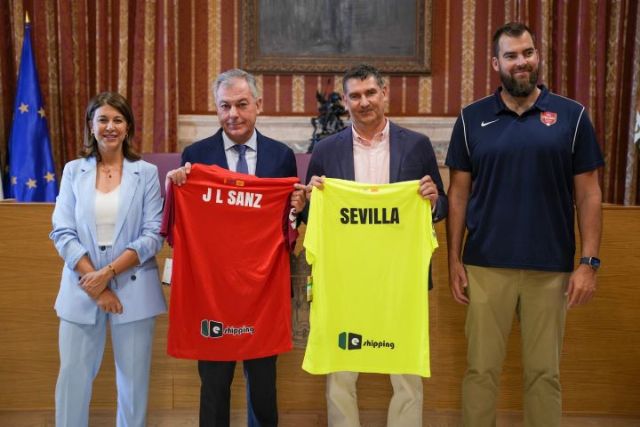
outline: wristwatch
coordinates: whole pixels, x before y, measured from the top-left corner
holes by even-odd
[[[588,265],[595,271],[597,271],[601,264],[601,262],[599,258],[595,257],[581,257],[579,263],[582,264]]]

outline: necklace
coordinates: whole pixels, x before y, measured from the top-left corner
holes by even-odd
[[[112,178],[112,172],[117,172],[121,169],[119,168],[110,166],[106,166],[102,165],[100,169],[103,173],[107,175],[108,178]]]

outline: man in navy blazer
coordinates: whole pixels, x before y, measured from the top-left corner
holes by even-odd
[[[348,70],[343,78],[343,99],[353,125],[317,143],[312,154],[307,174],[307,192],[314,186],[321,188],[324,177],[335,178],[380,184],[419,179],[419,192],[422,197],[430,199],[432,207],[432,218],[434,222],[447,217],[448,205],[434,152],[429,139],[423,135],[396,125],[387,119],[384,112],[387,98],[387,88],[379,70],[364,64]],[[326,395],[329,427],[345,427],[360,426],[357,399],[356,383],[358,378],[358,372],[335,372],[327,375]],[[422,426],[422,377],[415,375],[390,375],[394,392],[388,410],[387,426]]]
[[[235,171],[247,173],[261,177],[297,177],[297,171],[294,153],[289,147],[282,143],[266,137],[255,130],[255,122],[261,110],[262,100],[259,96],[254,76],[242,70],[232,69],[219,75],[213,87],[221,129],[212,136],[188,146],[182,153],[182,167],[169,172],[167,178],[179,186],[186,182],[192,163],[215,165]],[[278,422],[276,391],[276,354],[268,357],[242,361],[247,385],[247,401],[248,423],[249,427],[267,427],[276,426]],[[236,362],[199,360],[198,369],[201,380],[200,409],[200,427],[229,427],[230,391]],[[291,203],[298,213],[304,209],[306,198],[298,183],[298,189],[292,193]]]
[[[448,210],[448,200],[444,191],[435,156],[430,140],[424,135],[402,127],[389,121],[389,183],[420,179],[429,175],[436,186],[438,196],[432,211],[433,222],[440,221],[446,217]],[[318,142],[312,154],[307,172],[307,183],[314,176],[323,176],[348,180],[355,180],[353,147],[353,127],[348,127],[343,130]]]
[[[260,177],[293,177],[297,176],[297,170],[295,156],[291,148],[282,143],[265,136],[256,130],[256,143],[258,154],[256,161],[254,175]],[[182,165],[197,163],[212,165],[217,165],[234,171],[235,167],[229,167],[223,137],[224,129],[219,129],[214,135],[192,144],[185,148],[182,154]]]

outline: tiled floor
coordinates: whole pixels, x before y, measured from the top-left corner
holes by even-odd
[[[0,411],[0,427],[55,427],[53,411]],[[578,415],[571,414],[563,416],[562,427],[640,427],[640,418],[611,417]],[[149,413],[148,422],[148,427],[198,427],[198,411],[188,410],[156,410]],[[314,427],[326,426],[326,417],[324,413],[299,411],[280,414],[280,427]],[[458,412],[425,412],[423,423],[424,427],[460,427],[460,417]],[[91,412],[90,427],[113,427],[115,423],[115,415],[113,410],[96,410]],[[378,411],[362,411],[361,416],[362,427],[384,427],[386,423],[386,414]],[[522,427],[522,417],[520,413],[499,413],[498,427]],[[231,427],[246,427],[246,416],[243,412],[232,413]]]

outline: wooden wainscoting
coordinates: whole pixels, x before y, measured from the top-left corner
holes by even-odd
[[[604,230],[601,257],[604,265],[598,275],[599,287],[596,297],[589,305],[572,310],[568,317],[562,367],[565,412],[617,415],[640,417],[640,309],[640,209],[606,206],[604,210]],[[57,335],[58,321],[53,309],[62,263],[48,237],[51,227],[52,205],[0,203],[0,385],[0,411],[49,410],[54,406],[54,391],[58,365]],[[451,300],[447,284],[446,245],[443,223],[436,227],[441,246],[434,255],[435,289],[430,293],[432,366],[433,377],[425,380],[425,411],[457,411],[460,406],[460,385],[465,367],[464,308]],[[153,355],[150,403],[150,410],[196,409],[198,405],[199,383],[194,362],[170,358],[166,354],[167,315],[158,318]],[[325,413],[324,377],[310,375],[300,369],[303,355],[305,306],[297,298],[294,302],[298,348],[280,357],[278,367],[278,395],[281,412],[308,411]],[[520,366],[519,330],[515,322],[503,373],[499,409],[519,411],[522,392]],[[359,385],[360,407],[366,411],[384,411],[388,404],[391,388],[385,375],[362,375]],[[92,405],[93,410],[115,407],[114,365],[111,350],[108,344],[103,365],[95,384]],[[233,410],[244,409],[244,381],[238,368],[233,388]],[[297,293],[302,290],[307,267],[302,256],[294,259],[294,281]],[[161,264],[170,251],[166,246],[159,256]]]

